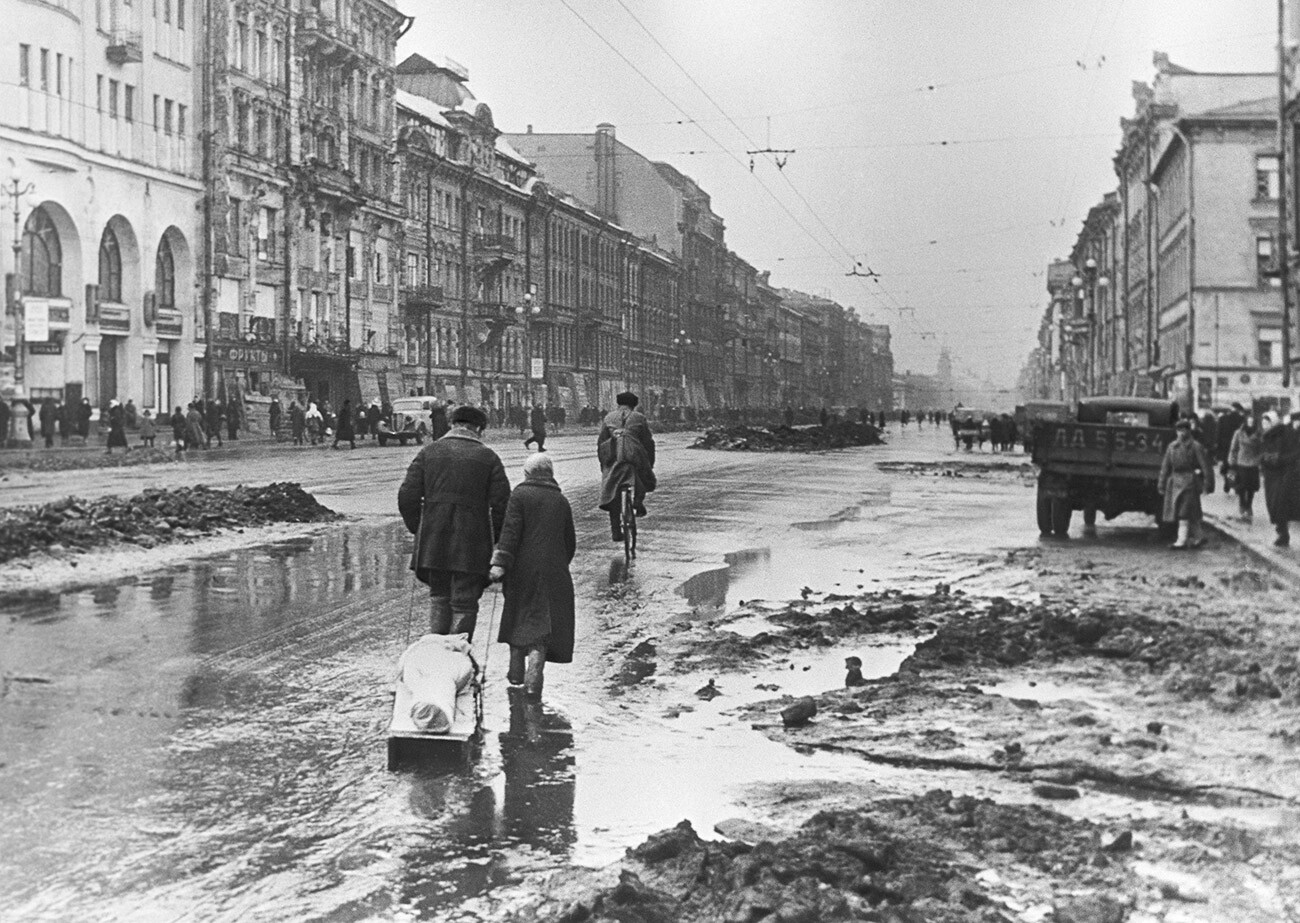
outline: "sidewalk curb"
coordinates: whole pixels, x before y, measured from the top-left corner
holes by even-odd
[[[1278,549],[1271,544],[1272,534],[1271,530],[1263,535],[1259,535],[1222,515],[1206,512],[1205,522],[1225,537],[1233,541],[1279,575],[1300,587],[1300,559],[1288,550]]]

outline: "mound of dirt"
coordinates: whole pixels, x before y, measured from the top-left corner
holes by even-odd
[[[295,483],[282,482],[260,487],[237,487],[229,491],[200,487],[166,490],[153,488],[131,498],[107,497],[91,501],[70,497],[40,506],[0,510],[0,563],[44,551],[83,550],[123,542],[150,547],[166,542],[191,538],[225,529],[263,525],[275,522],[326,522],[341,518]]]
[[[172,463],[176,461],[175,451],[158,447],[133,447],[131,451],[111,454],[95,450],[87,451],[46,451],[35,450],[19,453],[7,453],[0,461],[0,470],[18,470],[42,472],[128,467],[151,464]]]
[[[868,424],[854,423],[836,423],[825,426],[793,427],[782,426],[756,427],[740,425],[708,428],[689,448],[725,451],[816,451],[861,446],[872,446],[884,444],[879,428]]]
[[[1001,898],[993,889],[1001,876],[979,871],[980,867],[1025,870],[1022,874],[1068,879],[1071,886],[1121,891],[1127,873],[1103,856],[1101,830],[1084,821],[1077,821],[1038,806],[1005,805],[935,789],[920,798],[880,800],[858,810],[826,811],[813,815],[793,837],[754,844],[703,841],[686,821],[631,850],[617,885],[597,890],[544,919],[559,923],[578,921],[884,920],[941,923],[1007,919]]]

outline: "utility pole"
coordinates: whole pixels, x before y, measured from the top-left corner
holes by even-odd
[[[1285,22],[1285,0],[1277,0],[1278,55],[1278,123],[1277,130],[1278,152],[1278,203],[1279,215],[1277,241],[1277,252],[1282,308],[1282,384],[1285,389],[1291,386],[1292,340],[1292,315],[1289,276],[1290,255],[1288,237],[1286,138],[1287,81],[1286,77],[1287,57]]]

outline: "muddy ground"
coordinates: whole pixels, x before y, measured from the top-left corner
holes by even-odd
[[[519,920],[1282,921],[1300,919],[1300,634],[1296,632],[1296,589],[1262,570],[1218,569],[1213,556],[1176,556],[1139,534],[1106,542],[1047,543],[1010,552],[998,568],[1005,595],[969,595],[940,583],[933,590],[825,594],[806,587],[802,600],[748,603],[723,616],[678,621],[664,636],[643,640],[627,652],[612,681],[633,688],[673,674],[709,677],[699,697],[754,698],[746,675],[770,675],[820,652],[901,648],[907,654],[895,673],[816,694],[817,716],[801,727],[785,728],[780,712],[796,700],[779,683],[762,683],[763,701],[739,701],[735,718],[801,752],[850,754],[880,768],[879,785],[776,785],[753,805],[758,818],[695,832],[686,825],[653,837],[603,873],[559,875],[545,895],[518,913]]]

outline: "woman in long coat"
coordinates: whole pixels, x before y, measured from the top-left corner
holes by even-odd
[[[1274,544],[1283,547],[1289,546],[1290,539],[1289,522],[1300,519],[1300,432],[1278,419],[1276,414],[1271,411],[1264,415],[1261,425],[1262,434],[1261,443],[1260,468],[1263,476],[1265,501],[1269,516],[1277,534]]]
[[[491,580],[503,580],[504,605],[498,641],[509,645],[511,654],[508,681],[515,686],[522,683],[529,698],[541,698],[544,664],[572,662],[575,630],[574,590],[569,568],[577,546],[571,506],[554,479],[550,457],[537,452],[524,463],[525,480],[513,489],[507,505],[503,527],[492,559]]]
[[[123,447],[128,453],[130,449],[125,432],[125,415],[123,407],[113,398],[109,405],[108,416],[109,428],[106,451],[109,455],[114,447]]]
[[[1177,438],[1168,447],[1164,456],[1157,487],[1163,497],[1162,522],[1178,522],[1178,536],[1172,548],[1200,547],[1204,542],[1201,532],[1202,511],[1201,493],[1212,493],[1214,489],[1214,469],[1209,456],[1203,445],[1192,438],[1192,425],[1189,419],[1180,419],[1176,424]]]

